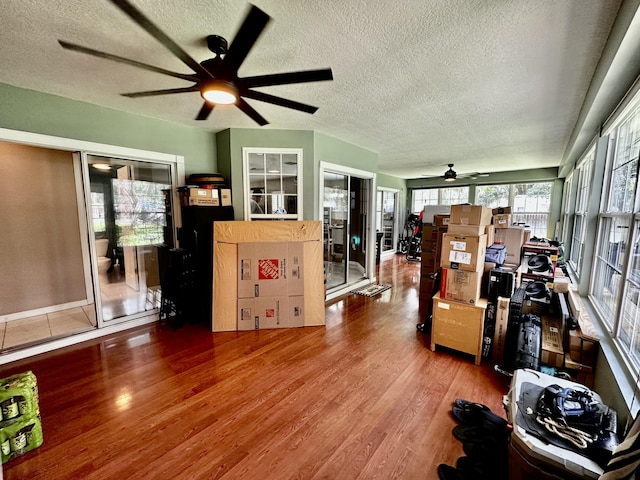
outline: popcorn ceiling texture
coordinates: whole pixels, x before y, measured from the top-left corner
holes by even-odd
[[[250,100],[250,104],[271,123],[265,129],[315,130],[379,153],[379,172],[409,178],[427,174],[442,175],[446,163],[454,163],[458,172],[559,166],[620,4],[620,0],[535,0],[497,1],[475,0],[318,0],[258,0],[254,3],[273,18],[239,71],[242,76],[331,67],[335,81],[261,88],[266,92],[320,107],[315,116]],[[202,102],[197,92],[143,99],[124,98],[119,93],[187,86],[187,82],[62,49],[56,41],[62,39],[171,70],[189,73],[189,69],[108,0],[3,0],[0,35],[0,82],[214,131],[230,128],[259,128],[236,108],[216,108],[206,123],[193,120]],[[198,62],[211,57],[203,38],[210,34],[220,34],[231,42],[249,6],[237,0],[131,0],[141,10]]]

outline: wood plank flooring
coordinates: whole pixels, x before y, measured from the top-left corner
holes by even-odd
[[[377,281],[394,287],[373,298],[350,294],[326,305],[326,327],[211,334],[204,325],[188,323],[178,331],[159,325],[140,328],[0,367],[0,378],[30,369],[38,376],[44,445],[4,465],[4,479],[305,479],[434,479],[438,463],[453,464],[464,452],[451,433],[455,423],[449,412],[456,397],[482,402],[503,417],[502,396],[508,391],[509,380],[493,371],[490,364],[474,365],[472,357],[445,350],[429,351],[429,337],[417,331],[420,266],[399,255],[383,258]]]

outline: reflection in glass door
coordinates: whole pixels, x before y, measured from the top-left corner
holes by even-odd
[[[328,290],[344,285],[351,285],[366,277],[367,269],[367,258],[366,251],[368,231],[369,180],[341,173],[325,171],[323,175],[324,190],[323,195],[324,260]]]
[[[159,252],[173,247],[173,228],[171,211],[171,165],[88,155],[91,211],[97,269],[96,296],[104,322],[142,313],[158,308],[160,300],[160,281]]]

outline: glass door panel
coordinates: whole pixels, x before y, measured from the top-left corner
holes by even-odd
[[[95,240],[95,260],[97,267],[96,289],[100,300],[102,320],[109,321],[159,308],[160,296],[160,278],[159,251],[173,247],[173,232],[171,202],[171,169],[170,165],[88,155],[93,232]]]
[[[347,280],[347,262],[345,256],[348,252],[347,248],[348,220],[349,191],[348,176],[336,173],[324,172],[324,191],[323,210],[324,214],[323,225],[324,231],[325,267],[327,279],[327,289],[345,284]]]
[[[395,250],[394,240],[396,237],[395,231],[396,217],[395,208],[396,210],[396,192],[390,191],[382,191],[381,222],[381,227],[379,231],[383,234],[381,241],[381,251],[383,252]]]

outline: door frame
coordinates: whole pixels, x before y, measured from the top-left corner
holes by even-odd
[[[366,232],[367,230],[367,239],[365,247],[366,254],[365,267],[365,278],[358,282],[353,284],[347,283],[334,288],[327,291],[326,300],[331,300],[347,293],[352,290],[376,281],[375,254],[376,244],[375,203],[376,205],[377,181],[376,174],[372,172],[357,169],[327,162],[321,161],[319,165],[319,187],[318,218],[322,220],[324,212],[323,208],[324,194],[324,172],[328,172],[357,177],[369,182],[367,221]]]

